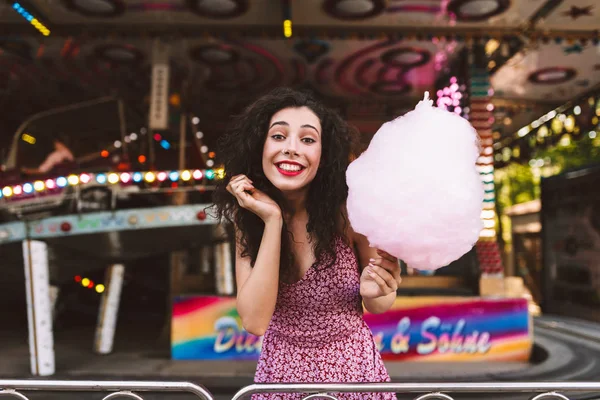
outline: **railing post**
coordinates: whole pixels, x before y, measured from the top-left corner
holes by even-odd
[[[99,354],[108,354],[112,352],[113,346],[122,287],[123,286],[124,266],[121,264],[115,264],[108,267],[106,274],[105,290],[103,291],[98,317],[95,338],[95,352]]]
[[[22,243],[26,289],[30,358],[32,375],[47,376],[55,373],[55,363],[52,316],[50,301],[47,244],[41,241],[24,240]]]

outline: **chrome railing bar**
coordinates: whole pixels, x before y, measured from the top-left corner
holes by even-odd
[[[72,380],[0,380],[0,389],[28,391],[33,390],[37,391],[41,390],[46,391],[121,391],[144,392],[174,392],[181,391],[190,393],[201,399],[208,400],[214,400],[213,396],[207,390],[200,386],[189,382],[143,381],[88,381],[84,380],[80,381]]]

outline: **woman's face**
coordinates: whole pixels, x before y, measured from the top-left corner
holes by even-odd
[[[274,186],[283,192],[296,192],[307,188],[314,178],[318,170],[322,152],[321,129],[320,121],[316,114],[306,107],[286,108],[279,111],[272,116],[263,149],[262,166],[266,177]]]

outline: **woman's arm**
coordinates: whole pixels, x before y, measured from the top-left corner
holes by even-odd
[[[243,328],[250,333],[259,336],[265,333],[275,309],[278,292],[281,242],[282,218],[272,218],[266,222],[260,246],[254,267],[251,266],[249,257],[242,257],[238,234],[236,231],[236,281],[238,290],[237,297],[237,309],[242,321]]]
[[[396,259],[384,252],[380,252],[376,249],[370,246],[366,237],[362,235],[352,231],[353,242],[358,254],[359,264],[361,268],[360,291],[365,308],[370,312],[375,314],[382,313],[389,310],[396,298],[396,291],[401,280],[400,275],[400,267]]]

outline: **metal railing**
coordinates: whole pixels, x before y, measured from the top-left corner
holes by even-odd
[[[479,393],[486,394],[529,393],[533,395],[530,400],[558,399],[570,400],[564,393],[574,392],[585,393],[596,393],[600,399],[600,382],[482,382],[478,383],[358,383],[336,384],[325,383],[321,384],[255,384],[244,387],[233,396],[231,400],[240,400],[248,398],[254,394],[279,393],[297,393],[306,394],[303,400],[315,399],[319,398],[323,399],[338,400],[336,393],[384,393],[419,394],[414,400],[429,400],[433,399],[454,400],[448,393]],[[137,392],[186,392],[204,400],[215,400],[211,393],[201,386],[188,382],[132,381],[87,381],[43,380],[0,380],[0,397],[9,397],[25,400],[30,400],[21,391],[68,392],[111,392],[102,399],[107,400],[122,397],[138,400],[144,400]]]
[[[197,398],[205,400],[214,400],[214,397],[205,389],[201,386],[187,382],[136,381],[88,381],[54,380],[0,380],[0,398],[5,397],[10,397],[25,400],[30,399],[22,393],[23,391],[66,392],[112,392],[104,397],[103,400],[109,400],[114,398],[123,397],[138,400],[143,400],[143,398],[135,392],[185,392],[195,395]]]
[[[480,393],[484,394],[501,393],[520,393],[525,392],[536,394],[531,400],[554,399],[569,400],[569,398],[560,392],[596,392],[600,399],[600,382],[513,382],[509,383],[493,382],[481,383],[376,383],[332,384],[256,384],[244,387],[233,396],[231,400],[238,400],[245,399],[254,394],[275,393],[302,393],[308,395],[303,400],[322,398],[333,400],[338,400],[335,393],[404,393],[423,393],[414,400],[428,400],[432,399],[455,400],[447,393]]]

